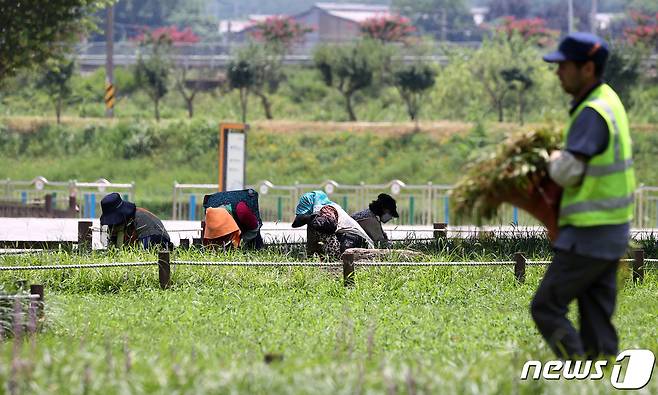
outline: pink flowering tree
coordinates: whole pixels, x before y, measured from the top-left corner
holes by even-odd
[[[409,19],[398,15],[384,15],[370,18],[361,23],[360,26],[361,34],[366,37],[384,42],[405,42],[416,30],[414,26],[412,26]]]
[[[287,52],[294,44],[302,42],[306,34],[312,32],[313,28],[297,22],[292,17],[286,16],[273,16],[254,24],[254,28],[251,33],[252,38],[258,42],[264,43],[274,48],[278,48],[280,51]]]
[[[142,43],[150,40],[154,41],[164,39],[174,44],[191,44],[199,42],[199,37],[188,27],[182,30],[178,30],[177,26],[170,26],[166,27],[161,27],[150,31],[146,29],[141,32],[140,34],[133,38],[133,40]]]
[[[654,16],[646,15],[636,11],[631,11],[630,14],[631,18],[636,25],[632,27],[626,28],[624,32],[627,39],[633,45],[641,43],[654,50],[658,50],[658,12]]]
[[[546,26],[546,21],[540,18],[518,19],[512,16],[507,16],[502,18],[502,24],[496,27],[496,31],[505,35],[509,38],[515,34],[518,34],[524,41],[529,42],[540,47],[548,47],[554,44],[555,38],[559,35],[558,31],[550,29]]]

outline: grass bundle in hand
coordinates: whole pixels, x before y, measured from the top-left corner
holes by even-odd
[[[475,219],[479,225],[484,220],[490,219],[495,217],[501,204],[505,202],[512,203],[524,209],[522,202],[528,201],[535,198],[536,192],[541,183],[548,181],[547,168],[550,152],[558,148],[560,136],[556,131],[547,129],[539,129],[513,135],[496,147],[495,151],[469,166],[466,174],[457,184],[451,194],[457,217]],[[540,187],[539,192],[544,195]]]

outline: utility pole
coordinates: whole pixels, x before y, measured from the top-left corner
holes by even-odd
[[[598,10],[598,0],[592,0],[590,16],[590,29],[591,33],[596,34],[597,32],[597,21],[596,17]]]
[[[114,95],[115,93],[113,73],[113,52],[114,22],[113,4],[107,7],[107,17],[105,33],[106,43],[106,63],[105,65],[106,73],[105,96],[104,94],[106,109],[106,117],[111,118],[113,117],[113,110],[115,98]]]
[[[447,8],[443,8],[441,11],[441,41],[445,42],[446,40],[447,42]]]
[[[569,3],[569,13],[567,17],[567,18],[569,25],[567,28],[567,30],[569,33],[573,33],[573,0],[567,0],[567,3]]]

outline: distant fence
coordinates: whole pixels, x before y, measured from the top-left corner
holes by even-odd
[[[269,181],[262,181],[249,187],[259,192],[259,204],[262,221],[281,222],[291,222],[294,217],[294,211],[300,196],[304,193],[315,190],[324,190],[332,200],[342,206],[349,214],[367,208],[369,203],[377,198],[378,193],[390,193],[396,200],[400,217],[395,223],[409,225],[430,225],[434,223],[455,224],[454,210],[449,199],[449,193],[453,186],[440,184],[407,184],[397,179],[385,184],[341,184],[331,179],[319,184],[276,185]],[[203,196],[217,191],[217,184],[181,184],[175,183],[173,193],[172,219],[196,221],[203,219]],[[636,209],[633,227],[640,228],[658,227],[658,187],[642,186],[637,189],[635,197]],[[497,217],[482,225],[498,225],[511,224],[525,226],[539,225],[537,221],[524,211],[510,205],[503,205]]]
[[[81,182],[74,180],[64,182],[60,181],[50,181],[40,176],[28,181],[14,180],[8,179],[0,181],[0,212],[6,216],[32,216],[36,217],[49,216],[90,218],[96,218],[100,216],[101,212],[100,202],[105,195],[110,192],[120,192],[126,200],[134,200],[134,183],[112,183],[105,179],[100,179],[93,182]],[[42,214],[38,209],[41,205],[46,213]],[[33,207],[30,211],[20,207]],[[46,215],[49,210],[54,215]]]
[[[429,225],[436,223],[456,224],[453,207],[448,196],[454,185],[428,183],[424,184],[407,184],[399,180],[381,184],[342,184],[332,180],[317,184],[278,185],[266,180],[249,186],[259,193],[259,205],[261,217],[265,222],[289,222],[293,220],[295,208],[300,196],[304,193],[315,190],[323,190],[349,213],[365,209],[371,201],[376,199],[379,193],[389,193],[396,199],[400,218],[394,222],[400,225]],[[108,192],[118,192],[127,200],[134,201],[135,183],[112,183],[104,179],[91,182],[79,182],[74,180],[66,182],[49,181],[42,176],[29,181],[0,180],[0,216],[24,216],[43,217],[54,216],[96,219],[101,215],[100,201]],[[173,184],[171,219],[197,221],[204,219],[203,196],[217,191],[217,184]],[[636,228],[658,228],[658,187],[640,185],[635,194],[635,218],[632,226]],[[494,226],[503,225],[533,226],[539,223],[528,214],[510,205],[502,205],[498,217],[481,224]],[[59,213],[55,215],[47,214],[48,210]],[[29,215],[18,215],[14,213],[26,213]]]
[[[420,185],[408,185],[398,179],[385,184],[341,184],[332,180],[319,184],[276,185],[269,181],[263,181],[249,187],[259,192],[259,205],[262,221],[281,222],[290,222],[294,217],[295,208],[301,195],[314,190],[324,190],[331,199],[350,213],[365,209],[371,201],[376,199],[379,193],[388,193],[396,198],[400,217],[397,223],[415,225],[430,225],[435,222],[450,222],[451,213],[448,192],[453,186],[429,183]],[[217,192],[217,184],[176,184],[174,190],[172,220],[199,220],[203,218],[202,204],[204,195]]]

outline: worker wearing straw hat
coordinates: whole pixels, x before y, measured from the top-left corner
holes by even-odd
[[[557,63],[557,73],[564,91],[573,97],[568,125],[564,132],[564,149],[551,153],[549,164],[549,176],[564,188],[559,209],[559,233],[553,245],[555,253],[531,304],[531,314],[539,330],[553,351],[561,358],[589,358],[613,356],[618,353],[618,337],[611,320],[616,305],[616,273],[619,259],[626,253],[633,214],[635,181],[631,155],[631,141],[627,116],[623,105],[614,90],[601,79],[609,51],[607,43],[595,35],[588,33],[572,33],[562,40],[557,51],[543,56],[546,62]],[[580,329],[576,330],[567,318],[568,306],[575,299],[578,305]]]

